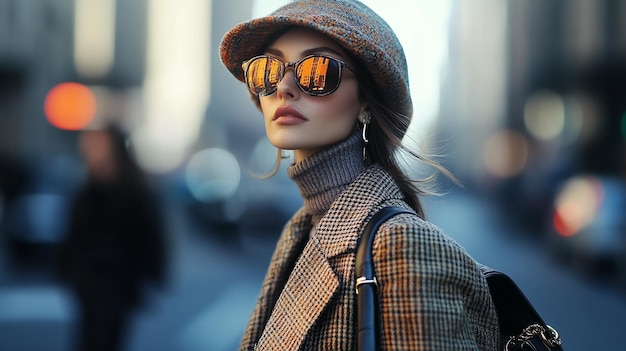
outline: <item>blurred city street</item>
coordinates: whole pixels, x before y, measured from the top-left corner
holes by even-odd
[[[114,126],[120,130],[119,148],[145,175],[161,196],[167,240],[167,275],[163,286],[151,286],[126,332],[127,351],[216,351],[237,349],[282,225],[303,202],[285,169],[289,163],[267,138],[261,114],[243,85],[222,64],[218,50],[225,33],[238,23],[268,13],[291,0],[181,1],[135,0],[0,0],[0,351],[72,351],[78,338],[79,308],[69,286],[61,284],[58,264],[59,248],[67,237],[72,201],[90,174],[80,135]],[[438,198],[424,198],[427,217],[464,246],[477,261],[511,275],[546,321],[561,333],[565,351],[626,350],[626,196],[626,0],[470,0],[362,0],[388,22],[405,48],[414,114],[403,142],[443,165],[467,187]],[[100,298],[93,306],[102,315],[126,316],[126,301],[109,310],[101,301],[120,297],[111,292],[121,273],[132,274],[136,265],[158,269],[137,256],[149,256],[148,239],[135,240],[132,251],[113,244],[135,236],[105,229],[124,208],[131,221],[141,217],[148,220],[133,228],[159,227],[161,216],[147,214],[123,196],[106,210],[94,205],[88,223],[105,234],[85,250],[79,244],[73,252],[97,262],[115,278],[89,291]],[[407,163],[407,171],[420,178],[432,175],[428,165]],[[65,266],[87,270],[80,260]],[[88,150],[107,151],[106,142]],[[88,280],[102,275],[80,272]],[[274,177],[260,179],[278,169]],[[129,195],[128,187],[117,194]]]
[[[171,262],[169,283],[165,291],[155,291],[146,306],[137,316],[128,337],[128,351],[164,351],[235,350],[255,300],[276,236],[268,233],[240,233],[239,239],[227,239],[228,233],[203,232],[180,211],[177,203],[170,203],[172,235],[170,242]],[[506,272],[513,277],[548,323],[555,327],[563,338],[565,351],[602,350],[617,350],[622,348],[622,336],[626,330],[626,295],[608,282],[592,282],[559,265],[526,233],[503,223],[491,205],[471,194],[456,194],[426,200],[427,212],[431,220],[466,247],[472,256],[483,263]],[[71,297],[44,271],[38,273],[4,274],[0,288],[0,350],[23,351],[57,351],[71,350],[74,323]]]

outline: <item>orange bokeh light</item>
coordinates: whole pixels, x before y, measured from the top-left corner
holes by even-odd
[[[84,128],[94,119],[96,111],[96,100],[94,95],[88,87],[79,83],[71,82],[65,82],[57,85],[50,90],[45,99],[44,106],[44,110],[46,117],[51,124],[59,129],[70,130],[78,130]]]

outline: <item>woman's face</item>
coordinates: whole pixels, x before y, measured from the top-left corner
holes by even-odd
[[[296,161],[301,160],[347,138],[353,131],[359,115],[367,105],[359,100],[357,81],[353,71],[344,68],[339,88],[332,93],[323,97],[307,95],[295,83],[293,69],[288,69],[273,94],[260,97],[260,105],[264,116],[266,131],[269,140],[276,148],[294,150]],[[305,29],[295,28],[286,32],[270,45],[265,52],[286,62],[294,62],[312,54],[324,54],[341,60],[350,66],[342,48],[324,35]]]

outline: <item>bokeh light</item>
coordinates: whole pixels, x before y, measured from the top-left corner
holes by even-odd
[[[497,177],[504,178],[512,177],[518,174],[525,168],[528,157],[528,144],[526,138],[519,132],[512,130],[502,130],[495,133],[489,137],[483,146],[483,160],[486,170],[491,174]]]
[[[54,126],[60,129],[69,130],[79,130],[85,127],[94,119],[96,112],[96,100],[92,91],[86,86],[79,83],[71,82],[64,82],[53,87],[48,93],[45,99],[44,106],[44,110],[47,120]]]
[[[272,174],[277,165],[277,149],[269,141],[266,137],[262,137],[257,142],[252,150],[248,163],[249,173],[256,177],[262,178]]]
[[[557,196],[555,206],[555,212],[553,220],[554,229],[562,236],[573,236],[592,223],[602,203],[604,195],[603,188],[599,180],[593,177],[578,177],[570,180],[566,183]]]
[[[531,95],[527,100],[524,107],[524,122],[527,129],[531,135],[539,140],[547,141],[555,139],[563,133],[565,122],[565,104],[561,95],[551,91],[540,91]]]
[[[188,188],[195,199],[205,203],[214,203],[228,199],[236,192],[239,187],[241,176],[239,164],[235,157],[229,152],[225,150],[217,148],[209,148],[196,152],[190,159],[186,167],[186,180]]]

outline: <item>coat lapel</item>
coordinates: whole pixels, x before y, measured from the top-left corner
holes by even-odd
[[[247,328],[243,336],[240,350],[249,350],[256,349],[255,346],[260,338],[274,306],[279,298],[284,282],[286,282],[293,267],[291,262],[294,262],[301,253],[299,249],[303,242],[307,240],[310,223],[310,217],[302,209],[296,213],[292,219],[286,226],[277,244],[269,265],[267,273],[259,295],[258,301],[252,314]]]
[[[339,281],[318,241],[314,239],[309,241],[291,274],[275,306],[257,346],[258,350],[297,350],[303,342],[308,331],[318,318],[337,290],[339,285]]]

